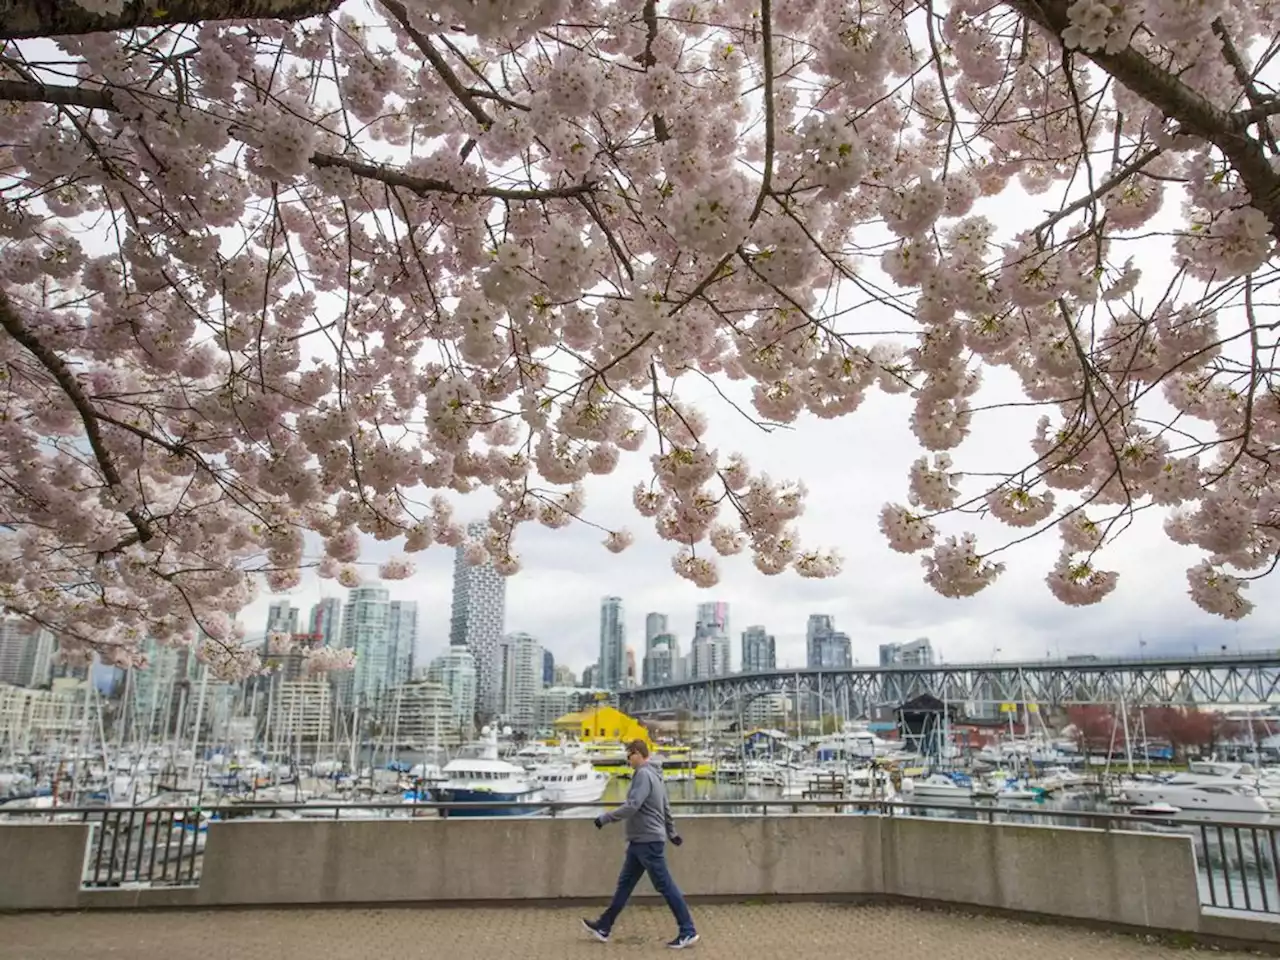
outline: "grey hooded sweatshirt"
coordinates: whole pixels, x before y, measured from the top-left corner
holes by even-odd
[[[604,822],[625,821],[627,842],[663,842],[676,835],[674,823],[664,781],[656,768],[647,762],[634,770],[633,776],[626,800],[621,806],[602,815]]]

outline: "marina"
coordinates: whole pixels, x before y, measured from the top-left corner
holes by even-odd
[[[1054,732],[1031,710],[993,730],[978,744],[970,732],[952,729],[947,711],[923,725],[872,729],[867,721],[845,721],[836,732],[814,735],[764,728],[710,732],[689,743],[650,737],[648,728],[605,703],[560,718],[550,736],[514,737],[510,728],[483,727],[475,739],[448,748],[383,738],[332,744],[296,743],[269,734],[258,744],[174,739],[149,744],[112,736],[105,724],[83,723],[79,737],[14,744],[0,759],[0,820],[17,810],[66,807],[213,806],[274,803],[358,806],[369,802],[483,804],[497,815],[537,815],[539,805],[621,801],[631,772],[624,759],[624,742],[639,735],[646,740],[674,800],[741,802],[763,801],[902,802],[981,807],[994,804],[1068,813],[1136,810],[1139,815],[1194,819],[1203,815],[1268,822],[1280,812],[1280,768],[1268,764],[1270,735],[1265,728],[1221,745],[1237,759],[1189,756],[1174,764],[1172,754],[1148,738],[1113,737],[1100,750],[1070,724]]]

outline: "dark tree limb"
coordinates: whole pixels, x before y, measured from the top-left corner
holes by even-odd
[[[207,21],[266,19],[293,21],[326,15],[336,10],[343,0],[128,0],[119,15],[102,15],[88,12],[73,0],[4,0],[0,5],[0,40],[13,40],[119,31],[142,27],[158,27]]]
[[[0,289],[0,327],[15,341],[30,353],[54,380],[75,409],[81,420],[87,441],[106,483],[117,491],[123,490],[123,479],[103,438],[98,414],[73,371],[59,355],[36,336],[26,325],[4,291]],[[155,532],[147,518],[135,507],[130,507],[123,512],[136,531],[136,536],[130,537],[127,544],[148,542],[155,536]]]

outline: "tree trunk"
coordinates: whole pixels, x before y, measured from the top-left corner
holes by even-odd
[[[258,19],[297,20],[324,15],[336,9],[343,0],[166,0],[126,0],[123,11],[115,15],[102,15],[86,11],[73,0],[6,0],[0,3],[0,40],[27,39],[41,37],[73,35],[220,20]]]

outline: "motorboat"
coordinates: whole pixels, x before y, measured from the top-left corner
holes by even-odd
[[[461,747],[457,756],[446,764],[442,772],[444,780],[434,793],[445,803],[485,804],[469,809],[450,809],[447,816],[493,816],[532,815],[544,808],[537,806],[546,799],[541,783],[522,767],[499,758],[496,732],[485,727],[481,741]]]
[[[1131,814],[1143,816],[1176,816],[1182,812],[1181,808],[1165,803],[1152,804],[1133,806],[1129,811]]]
[[[552,760],[533,767],[532,774],[541,785],[546,800],[559,803],[593,803],[601,799],[611,778],[608,774],[596,769],[590,761],[580,760]]]
[[[941,773],[934,773],[923,779],[904,781],[904,791],[910,794],[912,799],[919,801],[966,802],[972,799],[972,789],[970,785],[962,785],[948,775]]]
[[[1180,773],[1166,779],[1130,780],[1121,783],[1119,800],[1138,806],[1165,804],[1175,806],[1184,811],[1211,811],[1221,813],[1266,814],[1271,810],[1268,803],[1260,794],[1256,786],[1241,779],[1188,772]]]
[[[1047,791],[1068,790],[1085,786],[1089,782],[1086,777],[1063,766],[1046,768],[1038,779],[1039,785]]]

